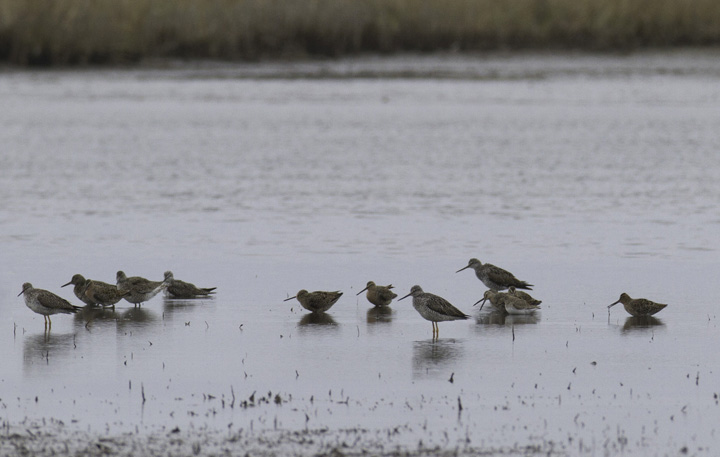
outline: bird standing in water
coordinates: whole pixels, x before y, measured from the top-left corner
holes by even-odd
[[[626,293],[622,293],[619,299],[615,302],[608,306],[608,309],[617,304],[622,303],[626,311],[633,316],[650,316],[656,314],[667,306],[666,304],[659,304],[643,298],[633,299]]]
[[[533,314],[535,311],[540,309],[540,307],[534,304],[531,304],[522,299],[510,294],[506,294],[502,299],[505,309],[508,314],[515,315],[520,315]]]
[[[481,311],[485,303],[485,302],[489,300],[492,306],[496,309],[504,311],[505,309],[503,299],[507,294],[505,293],[496,291],[491,289],[484,292],[483,298],[477,301],[473,306],[481,303]]]
[[[34,288],[30,282],[23,283],[22,290],[18,296],[23,295],[27,307],[36,313],[43,315],[46,327],[51,328],[52,323],[49,315],[60,313],[75,313],[82,308],[71,304],[66,300],[46,290]]]
[[[75,274],[68,283],[62,285],[61,287],[65,287],[69,285],[74,285],[73,290],[75,296],[87,305],[92,306],[95,304],[90,299],[85,297],[85,292],[88,286],[86,278],[80,274]]]
[[[288,301],[294,298],[296,298],[304,308],[314,313],[323,313],[332,307],[343,294],[342,292],[338,291],[329,292],[327,291],[319,291],[309,292],[304,289],[298,292],[296,296],[290,297],[283,301]]]
[[[214,291],[217,287],[207,288],[197,288],[194,284],[175,279],[171,271],[166,271],[164,274],[164,282],[168,284],[166,291],[167,298],[174,298],[185,299],[206,297],[215,293]]]
[[[442,321],[463,320],[468,319],[470,316],[463,313],[443,298],[433,294],[424,292],[422,288],[418,285],[414,285],[409,294],[399,299],[398,302],[409,296],[413,296],[413,306],[420,315],[426,320],[431,321],[433,328],[433,339],[439,338],[439,331],[438,322]]]
[[[371,303],[377,307],[389,306],[393,299],[398,295],[391,291],[393,287],[392,285],[384,286],[378,286],[373,281],[369,281],[364,289],[357,293],[356,296],[367,290],[366,298]]]
[[[105,283],[105,282],[87,279],[79,274],[74,274],[70,282],[60,286],[63,287],[74,284],[74,293],[81,301],[90,306],[94,306],[99,305],[104,307],[108,306],[112,307],[126,295],[129,294],[129,291],[119,291],[115,285]]]
[[[476,257],[469,260],[468,265],[455,272],[457,273],[468,268],[473,268],[477,276],[489,289],[499,291],[507,289],[512,285],[517,289],[523,289],[532,290],[533,285],[517,279],[513,274],[501,268],[491,264],[482,264]]]
[[[118,271],[116,275],[117,287],[120,292],[129,292],[123,298],[129,302],[137,306],[151,299],[169,285],[165,282],[159,282],[153,281],[137,276],[131,277],[127,277],[123,271]]]
[[[539,305],[543,302],[534,298],[529,294],[525,292],[517,290],[513,285],[508,288],[508,294],[523,300],[531,305]]]

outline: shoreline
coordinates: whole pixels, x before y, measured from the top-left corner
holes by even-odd
[[[720,46],[640,50],[632,52],[543,51],[504,51],[456,53],[448,52],[422,53],[403,53],[390,55],[366,54],[336,58],[280,59],[268,59],[256,62],[201,59],[156,58],[145,59],[135,64],[32,67],[0,63],[0,76],[27,73],[45,74],[112,72],[119,74],[157,74],[161,77],[184,79],[290,80],[401,79],[476,80],[480,81],[532,79],[541,79],[556,76],[623,76],[636,74],[689,75],[720,76]],[[597,61],[603,61],[602,70],[598,70]]]

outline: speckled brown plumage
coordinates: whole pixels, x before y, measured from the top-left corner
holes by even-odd
[[[366,297],[369,302],[378,307],[384,306],[388,306],[397,295],[389,289],[393,289],[393,285],[383,286],[378,286],[373,281],[369,281],[364,289],[357,293],[356,295],[360,295],[362,292],[367,291]]]
[[[513,285],[516,289],[524,289],[531,290],[532,285],[518,279],[511,273],[501,268],[491,264],[482,264],[476,257],[469,260],[468,265],[457,271],[458,272],[462,271],[468,268],[474,269],[477,277],[490,289],[499,291],[504,290]]]
[[[189,299],[206,297],[215,293],[214,291],[217,287],[207,288],[197,288],[194,284],[175,279],[171,271],[166,271],[164,275],[165,279],[164,282],[168,284],[166,291],[167,296],[170,298]]]
[[[648,316],[656,314],[667,306],[666,304],[659,304],[643,298],[633,299],[626,293],[622,293],[619,299],[615,302],[608,306],[608,309],[617,304],[622,303],[626,311],[633,316]]]
[[[319,291],[309,292],[303,289],[298,292],[296,296],[290,297],[283,301],[287,301],[296,298],[305,309],[315,313],[321,313],[326,311],[332,307],[342,295],[343,293],[339,291],[335,291],[331,292],[327,291]]]

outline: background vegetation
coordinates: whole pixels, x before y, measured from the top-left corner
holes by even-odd
[[[468,51],[504,49],[565,48],[593,50],[626,50],[641,47],[720,45],[720,0],[0,0],[0,61],[23,65],[60,65],[133,62],[143,58],[162,57],[228,59],[291,58],[314,56],[337,56],[366,52],[382,53],[453,50]]]

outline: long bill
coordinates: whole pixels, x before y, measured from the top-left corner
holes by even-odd
[[[464,267],[459,270],[456,271],[456,273],[460,273],[459,272],[464,270],[470,267],[470,265],[468,265]]]
[[[360,295],[360,294],[368,289],[368,287],[365,287],[365,288],[361,290],[361,291],[356,294],[356,295]]]
[[[481,310],[487,300],[487,298],[483,297],[483,298],[479,300],[475,303],[474,302],[473,307],[482,302],[481,308],[480,308]]]
[[[412,292],[408,294],[407,295],[402,297],[403,298],[398,299],[398,301],[402,300],[412,295]]]
[[[67,283],[62,285],[61,287],[64,287],[72,284],[72,281],[71,281]]]
[[[290,297],[282,301],[288,301],[292,299],[294,299],[298,296],[292,296],[294,297]]]
[[[609,305],[608,304],[608,309],[617,304],[620,303],[620,300],[619,300],[615,302]]]

